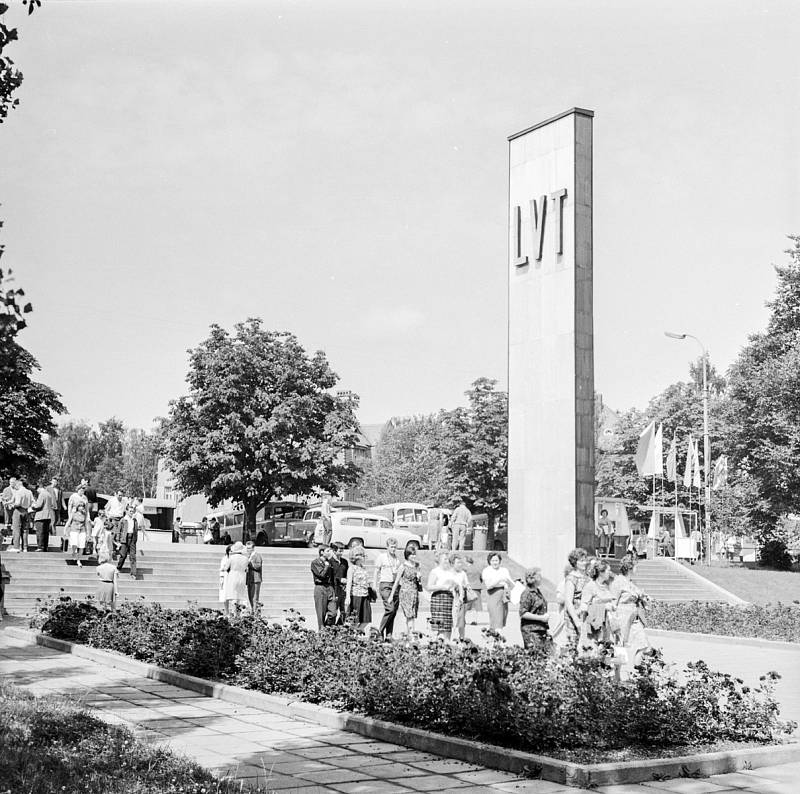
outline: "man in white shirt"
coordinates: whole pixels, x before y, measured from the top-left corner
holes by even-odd
[[[467,529],[471,522],[473,516],[462,499],[453,513],[450,520],[450,524],[452,528],[454,551],[464,550],[466,538]]]
[[[19,551],[28,551],[29,511],[34,501],[32,492],[28,489],[23,481],[18,479],[13,491],[12,537],[13,548]]]

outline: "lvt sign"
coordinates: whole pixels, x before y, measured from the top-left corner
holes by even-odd
[[[515,247],[514,264],[517,268],[529,265],[529,257],[523,253],[528,247],[537,263],[543,259],[545,240],[545,230],[548,223],[548,216],[552,217],[550,224],[553,228],[551,234],[555,247],[554,252],[559,255],[563,254],[563,237],[564,201],[567,196],[567,189],[563,188],[548,194],[542,195],[537,199],[530,199],[527,209],[530,233],[528,246],[525,245],[523,230],[523,207],[517,204],[512,210],[515,227],[514,231]]]

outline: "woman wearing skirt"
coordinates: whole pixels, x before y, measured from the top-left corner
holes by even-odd
[[[489,614],[490,628],[499,630],[505,627],[507,618],[510,592],[515,585],[507,568],[501,566],[502,556],[496,552],[490,552],[487,558],[487,567],[481,572],[481,579],[487,595],[487,609]]]
[[[118,572],[116,567],[111,561],[107,548],[101,548],[98,559],[97,574],[100,580],[98,586],[97,599],[99,604],[106,606],[113,610],[115,607],[115,601],[117,594],[117,582]]]
[[[348,568],[347,573],[344,610],[349,619],[354,623],[357,629],[368,635],[370,631],[372,618],[371,603],[369,592],[369,575],[364,566],[365,554],[363,547],[356,547],[351,551],[350,560],[351,564]]]
[[[75,493],[69,499],[69,512],[65,530],[68,537],[73,558],[77,558],[77,565],[82,568],[81,556],[86,546],[87,537],[90,528],[89,515],[89,505],[84,493],[84,486],[79,486]]]
[[[432,569],[429,575],[426,589],[431,593],[430,602],[430,624],[433,631],[440,636],[449,638],[452,632],[453,620],[454,594],[459,589],[459,584],[448,558],[448,553],[443,551],[439,556],[437,566]]]

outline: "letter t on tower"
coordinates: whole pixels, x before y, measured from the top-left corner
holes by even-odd
[[[592,134],[593,112],[576,108],[509,137],[509,551],[519,562],[541,566],[545,575],[555,582],[570,550],[577,544],[592,548],[594,521],[594,418],[592,254]]]

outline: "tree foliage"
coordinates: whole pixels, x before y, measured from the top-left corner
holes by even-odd
[[[209,337],[190,353],[189,394],[172,402],[163,428],[165,453],[179,489],[186,494],[204,493],[213,506],[229,498],[244,505],[246,530],[254,528],[256,512],[273,498],[309,495],[318,490],[338,491],[342,486],[355,482],[360,472],[356,464],[343,462],[341,450],[354,446],[358,437],[354,409],[358,399],[348,394],[334,395],[331,391],[338,379],[321,350],[309,356],[293,334],[265,330],[260,319],[251,319],[236,325],[234,335],[213,324]]]
[[[383,429],[370,464],[366,469],[362,484],[368,503],[377,504],[404,501],[420,502],[426,504],[443,504],[452,498],[452,487],[449,482],[446,458],[444,451],[446,438],[445,433],[444,412],[434,415],[390,420]]]
[[[778,532],[783,514],[800,512],[800,235],[789,236],[793,246],[788,251],[789,263],[776,267],[777,285],[775,296],[768,304],[771,313],[766,332],[752,335],[729,372],[731,430],[728,438],[729,452],[733,464],[745,471],[754,482],[755,496],[749,507],[749,518],[765,542]]]
[[[66,488],[72,488],[84,478],[89,478],[100,493],[112,493],[118,489],[131,496],[155,497],[160,438],[159,433],[126,427],[118,417],[112,417],[95,428],[85,422],[70,421],[61,425],[45,442],[47,452],[46,471],[48,476],[58,476]]]

